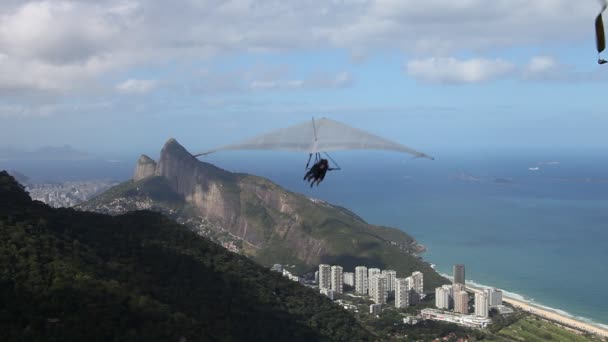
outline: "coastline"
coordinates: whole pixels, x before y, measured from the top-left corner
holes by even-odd
[[[529,313],[534,315],[582,332],[587,332],[608,338],[608,327],[589,319],[576,317],[564,311],[538,304],[532,303],[519,294],[516,294],[500,289],[503,293],[503,301],[513,306],[521,309]],[[490,286],[480,284],[470,281],[466,281],[466,289],[475,292],[480,292],[485,288],[490,288]],[[453,277],[443,273],[438,273],[451,281]]]

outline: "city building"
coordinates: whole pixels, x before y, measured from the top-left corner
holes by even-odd
[[[424,293],[423,280],[423,275],[421,272],[417,271],[412,273],[412,279],[413,283],[412,288],[419,294],[420,294]]]
[[[373,277],[377,275],[381,275],[381,273],[380,269],[376,268],[369,268],[368,271],[368,295],[373,298],[373,293],[375,292],[374,285],[375,287],[375,283],[372,282]]]
[[[336,292],[335,293],[339,294],[343,293],[343,268],[340,266],[331,266],[331,289]]]
[[[371,279],[371,285],[372,292],[370,295],[371,299],[377,304],[386,304],[387,295],[386,284],[386,278],[379,274],[375,274]]]
[[[448,292],[448,309],[452,309],[454,306],[454,290],[453,285],[443,285],[442,288]]]
[[[465,268],[464,264],[457,264],[453,266],[453,278],[454,276],[453,283],[456,284],[465,284]]]
[[[322,264],[320,265],[319,266],[319,281],[318,283],[320,291],[322,289],[331,289],[331,266],[326,264]]]
[[[357,266],[355,269],[355,293],[361,295],[368,294],[368,272],[367,267],[363,266]]]
[[[288,278],[293,281],[299,282],[300,281],[299,277],[292,274],[292,273],[285,269],[283,269],[282,274],[284,276]]]
[[[396,275],[396,271],[392,270],[384,270],[383,269],[382,274],[386,279],[387,283],[387,291],[392,294],[395,290]]]
[[[409,306],[409,293],[408,286],[409,288],[409,283],[406,278],[397,278],[395,288],[395,308],[405,308]]]
[[[464,314],[468,314],[468,305],[469,297],[467,292],[465,291],[454,292],[454,311],[458,313]]]
[[[325,295],[332,300],[334,300],[335,296],[335,291],[328,289],[324,288],[320,290],[321,295],[322,294]]]
[[[488,318],[489,316],[489,300],[487,292],[483,291],[485,292],[479,293],[475,293],[475,316],[484,318]]]
[[[408,291],[412,289],[413,289],[413,284],[414,284],[413,280],[411,276],[407,277],[405,279],[407,285]]]
[[[348,286],[353,287],[355,286],[355,274],[352,272],[343,272],[343,284]]]
[[[489,288],[484,290],[488,297],[490,306],[495,306],[502,305],[502,291],[495,288]]]
[[[450,309],[450,290],[444,287],[437,287],[435,290],[435,295],[436,307],[439,309],[443,309],[445,310]]]
[[[283,272],[283,266],[280,264],[274,264],[271,269],[273,271],[281,273]]]
[[[372,314],[377,315],[381,313],[382,309],[382,304],[371,304],[370,307],[370,314]]]
[[[413,325],[417,324],[420,320],[420,317],[414,316],[407,316],[403,318],[403,322],[404,324]]]
[[[319,282],[319,271],[315,271],[314,276],[314,280],[315,284],[318,284]]]
[[[419,304],[420,300],[420,294],[417,292],[413,288],[408,291],[408,304],[411,305],[415,305]]]
[[[452,313],[430,308],[426,308],[421,310],[420,314],[424,320],[425,319],[448,322],[454,323],[468,327],[483,328],[487,327],[487,325],[491,324],[492,320],[489,318],[476,317],[475,315],[464,315],[456,313]]]

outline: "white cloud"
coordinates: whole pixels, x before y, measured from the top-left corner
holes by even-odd
[[[526,72],[530,74],[546,73],[556,69],[558,65],[557,61],[553,57],[545,56],[534,56],[526,67]]]
[[[406,66],[406,71],[408,75],[420,82],[426,83],[439,84],[476,83],[491,81],[511,75],[515,70],[515,65],[507,61],[500,59],[491,60],[478,58],[465,60],[460,60],[453,58],[434,58],[422,59],[409,61]]]
[[[583,71],[579,70],[573,65],[562,63],[557,58],[550,56],[533,56],[530,61],[523,69],[521,76],[523,80],[529,81],[546,82],[566,82],[570,83],[575,82],[587,82],[606,81],[606,74],[594,71]]]
[[[246,53],[316,51],[324,49],[345,50],[361,58],[381,50],[402,51],[414,56],[416,62],[424,62],[424,56],[442,57],[466,54],[475,56],[486,51],[548,43],[556,45],[590,39],[589,24],[599,8],[593,1],[577,2],[569,0],[494,0],[490,6],[486,0],[359,0],[347,1],[325,0],[314,1],[304,0],[281,1],[263,0],[193,0],[171,1],[143,0],[1,0],[0,5],[0,97],[33,95],[58,96],[78,96],[81,92],[106,87],[104,80],[115,79],[117,73],[127,76],[130,67],[145,67],[159,63],[200,63],[209,59]],[[286,75],[227,82],[229,91],[248,89],[308,89],[312,87],[346,87],[354,81],[349,73],[336,75],[331,71],[326,75]],[[419,70],[430,62],[415,64],[417,78],[427,82],[473,82],[501,77],[508,65],[476,58],[474,63],[456,63],[457,71],[444,70],[442,65],[434,65],[439,71]],[[201,86],[191,79],[183,88],[218,88],[213,84]],[[488,70],[487,63],[501,69],[497,71]]]
[[[116,90],[121,93],[126,94],[144,94],[149,92],[153,90],[157,87],[158,83],[156,80],[147,80],[129,79],[121,83],[116,86]]]
[[[557,61],[554,57],[548,56],[534,56],[525,67],[522,74],[522,79],[530,81],[577,81],[583,74],[575,71],[573,66],[565,65]]]
[[[254,80],[249,83],[249,88],[253,90],[279,90],[302,89],[313,89],[336,88],[344,88],[353,84],[354,80],[352,76],[349,72],[341,72],[334,75],[326,73],[317,74],[305,79],[290,79],[292,80],[274,79]]]
[[[39,91],[66,92],[81,88],[84,84],[95,80],[100,74],[129,64],[130,59],[125,56],[131,52],[121,52],[120,48],[128,35],[130,18],[126,10],[111,12],[93,2],[59,1],[41,1],[21,3],[17,6],[10,4],[0,5],[0,53],[3,57],[0,66],[0,93]]]

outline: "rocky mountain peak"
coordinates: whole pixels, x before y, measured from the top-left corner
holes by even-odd
[[[172,189],[181,194],[187,196],[191,195],[201,187],[206,190],[211,182],[220,181],[234,182],[234,178],[233,174],[210,164],[200,161],[190,153],[176,140],[172,138],[167,141],[162,149],[155,173],[158,176],[163,176],[169,183]]]
[[[134,181],[138,181],[145,178],[155,175],[156,167],[157,165],[155,161],[146,155],[141,155],[137,162],[133,178]]]
[[[176,156],[180,155],[185,156],[192,157],[190,153],[175,139],[170,137],[164,145],[161,151],[161,160],[164,154],[170,154]]]

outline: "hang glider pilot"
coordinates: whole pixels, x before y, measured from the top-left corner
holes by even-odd
[[[305,175],[303,180],[309,181],[312,188],[316,181],[318,187],[320,182],[324,179],[327,171],[336,170],[333,168],[329,168],[329,164],[327,159],[321,159],[315,163]]]

